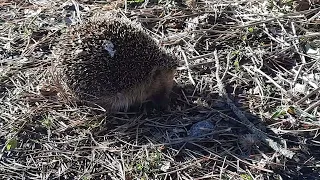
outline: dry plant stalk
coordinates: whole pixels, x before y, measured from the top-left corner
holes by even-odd
[[[223,97],[228,105],[241,121],[246,125],[249,130],[253,133],[261,140],[267,144],[273,149],[277,152],[278,152],[284,156],[291,159],[295,153],[282,147],[282,146],[270,138],[263,132],[255,127],[253,123],[251,123],[241,110],[239,110],[228,96],[225,89],[223,84],[219,76],[219,67],[220,69],[219,61],[216,49],[214,52],[215,62],[216,62],[215,66],[216,68],[216,73],[217,87],[218,85],[220,95]]]

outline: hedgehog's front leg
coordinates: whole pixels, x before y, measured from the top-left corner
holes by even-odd
[[[158,92],[157,94],[153,95],[151,99],[153,103],[156,108],[163,111],[167,110],[169,106],[170,100],[169,94],[165,93],[165,91],[161,91],[163,92]]]

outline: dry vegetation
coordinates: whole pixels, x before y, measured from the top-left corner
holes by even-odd
[[[1,0],[0,5],[0,64],[0,139],[1,143],[0,164],[0,179],[182,179],[319,179],[320,157],[320,100],[319,95],[320,86],[320,1],[296,0],[242,1],[238,0],[220,1],[189,0],[181,2],[168,0],[130,3],[87,0],[80,1],[20,0],[11,1]],[[169,112],[160,112],[150,109],[146,112],[143,107],[139,110],[128,113],[106,114],[100,107],[89,107],[71,102],[56,90],[57,79],[51,65],[55,58],[53,50],[60,34],[72,23],[84,21],[95,13],[105,11],[114,8],[120,8],[122,13],[132,20],[138,20],[163,45],[174,50],[181,59],[181,66],[175,78],[178,85],[174,88]]]

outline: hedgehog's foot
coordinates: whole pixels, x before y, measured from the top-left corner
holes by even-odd
[[[167,111],[170,103],[170,99],[168,94],[164,92],[160,92],[162,93],[158,93],[152,96],[151,100],[155,108],[161,111]]]

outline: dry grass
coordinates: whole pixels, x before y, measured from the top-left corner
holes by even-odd
[[[319,108],[320,60],[320,10],[319,1],[314,0],[310,6],[307,1],[235,1],[203,1],[187,0],[186,2],[162,1],[160,5],[151,0],[148,4],[127,4],[123,9],[122,1],[113,2],[99,1],[0,1],[0,63],[0,139],[1,143],[0,166],[0,179],[260,179],[319,179],[320,153],[320,112]],[[107,114],[101,109],[73,103],[66,95],[57,94],[56,85],[59,80],[54,74],[53,62],[55,55],[52,51],[59,36],[71,18],[75,21],[84,21],[95,13],[112,8],[115,3],[129,19],[138,19],[162,45],[173,49],[181,59],[181,66],[175,78],[177,85],[174,89],[169,112],[158,112],[154,110],[140,110],[127,113]],[[206,120],[207,130],[196,129],[200,136],[193,136],[194,124]],[[69,19],[65,18],[67,13],[71,15]],[[312,52],[318,50],[318,55]]]

